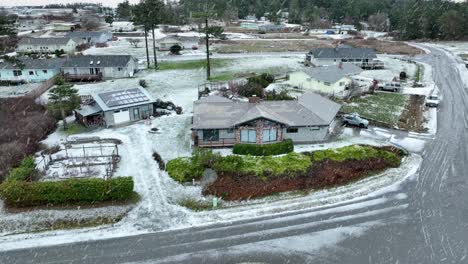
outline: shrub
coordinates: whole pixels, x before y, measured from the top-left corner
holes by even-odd
[[[248,78],[247,81],[248,79],[249,84],[259,84],[264,88],[265,88],[270,84],[274,82],[274,76],[270,74],[266,73],[261,73],[263,74],[253,76]]]
[[[139,80],[139,85],[144,88],[148,88],[146,87],[148,86],[146,80],[142,79]]]
[[[265,156],[285,154],[294,151],[294,145],[292,139],[286,139],[281,142],[261,145],[253,144],[245,144],[241,143],[239,144],[235,144],[233,148],[233,154],[243,155]]]
[[[188,158],[184,157],[185,158],[177,158],[169,161],[166,165],[166,170],[171,178],[179,182],[187,182],[193,179],[201,179],[203,176],[205,168],[200,164],[193,162],[192,158]]]
[[[131,199],[133,194],[134,183],[132,177],[121,177],[108,180],[98,179],[71,179],[63,181],[53,182],[35,182],[13,181],[6,181],[0,185],[0,195],[5,200],[8,205],[19,207],[46,205],[86,204],[107,201],[119,201]]]
[[[180,51],[183,49],[178,45],[173,45],[175,46],[171,46],[170,49],[171,54],[178,55],[180,55]]]
[[[277,100],[293,100],[296,98],[289,94],[287,90],[283,90],[278,93],[274,90],[272,91],[266,92],[266,100],[272,101]]]
[[[11,170],[6,179],[9,181],[25,181],[29,178],[31,177],[35,170],[35,162],[33,157],[31,156],[27,156],[29,157],[24,158],[21,163],[20,166],[15,168]]]
[[[262,86],[262,85],[255,83],[249,83],[242,85],[237,88],[238,89],[238,93],[240,96],[247,97],[251,97],[255,95],[256,96],[262,98],[264,97],[264,89]]]

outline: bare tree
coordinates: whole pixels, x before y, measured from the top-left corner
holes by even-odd
[[[380,13],[380,12],[373,15],[369,16],[368,21],[369,24],[372,29],[376,31],[388,31],[389,25],[390,24],[388,16],[386,13]]]
[[[86,30],[87,31],[92,31],[98,29],[100,25],[100,21],[98,17],[91,15],[87,15],[89,16],[86,16],[82,19],[81,24],[82,28]]]
[[[132,39],[127,39],[127,40],[134,48],[138,48],[139,43],[141,43],[141,39],[130,38]]]

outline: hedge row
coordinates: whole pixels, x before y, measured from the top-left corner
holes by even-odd
[[[27,156],[29,157],[24,158],[21,163],[19,167],[17,167],[11,170],[6,179],[7,180],[25,181],[29,178],[31,177],[35,170],[35,162],[33,157],[31,156]]]
[[[179,182],[187,182],[193,179],[199,180],[203,177],[205,169],[211,166],[220,156],[219,154],[214,154],[211,150],[203,149],[198,149],[193,153],[192,157],[183,157],[174,159],[169,161],[166,165],[166,170],[171,178]]]
[[[86,203],[87,204],[106,201],[120,201],[130,199],[133,195],[134,182],[132,177],[120,177],[109,180],[99,179],[71,179],[63,181],[51,182],[29,182],[12,180],[6,181],[0,185],[0,195],[6,202],[9,205],[17,207],[25,207],[43,205],[62,205]]]
[[[242,155],[264,156],[268,156],[284,154],[289,153],[294,151],[294,145],[292,139],[287,139],[280,142],[260,145],[256,144],[246,144],[242,143],[234,145],[233,150],[233,154]]]

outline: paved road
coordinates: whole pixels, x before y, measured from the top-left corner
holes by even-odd
[[[439,112],[438,134],[427,146],[423,154],[424,159],[417,181],[408,182],[400,189],[395,189],[356,201],[317,209],[311,209],[225,224],[129,237],[48,247],[12,251],[0,253],[0,263],[196,263],[232,263],[251,262],[274,263],[462,263],[468,263],[468,187],[467,183],[468,163],[468,136],[467,130],[468,95],[453,64],[453,60],[440,51],[432,48],[432,54],[420,59],[434,66],[433,74],[445,98]]]

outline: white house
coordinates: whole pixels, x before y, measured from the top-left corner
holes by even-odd
[[[98,43],[107,43],[107,42],[112,40],[112,33],[108,31],[98,32],[90,32],[92,31],[80,32],[76,31],[74,32],[70,32],[66,34],[66,37],[72,38],[77,44],[85,44],[94,45]]]
[[[199,45],[199,38],[197,37],[188,37],[175,35],[173,36],[168,36],[159,40],[158,43],[159,45],[158,50],[162,51],[166,51],[170,50],[171,47],[177,45],[181,47],[183,49],[198,49]]]
[[[127,32],[134,31],[135,29],[134,23],[130,21],[114,21],[111,26],[112,26],[112,31],[115,32]]]
[[[354,64],[361,67],[366,68],[370,65],[379,67],[384,65],[376,64],[375,65],[374,61],[377,57],[375,52],[376,51],[370,48],[354,48],[347,45],[341,45],[334,48],[317,48],[310,51],[306,56],[306,63],[315,66],[331,65],[346,64]]]
[[[18,42],[16,50],[19,53],[53,53],[57,50],[62,50],[66,53],[73,53],[76,49],[77,43],[70,38],[66,37],[67,38],[23,38]]]
[[[351,87],[352,81],[351,76],[356,75],[362,72],[361,68],[352,64],[341,64],[339,65],[325,66],[312,68],[308,68],[302,71],[299,71],[289,74],[289,78],[288,83],[291,85],[300,89],[313,91],[324,94],[333,95],[339,97],[345,97],[349,94],[349,90]]]
[[[61,68],[61,70],[67,80],[81,80],[79,81],[109,79],[133,77],[136,72],[137,72],[138,68],[137,60],[133,57],[129,55],[88,55],[86,56],[82,56],[67,58]]]

